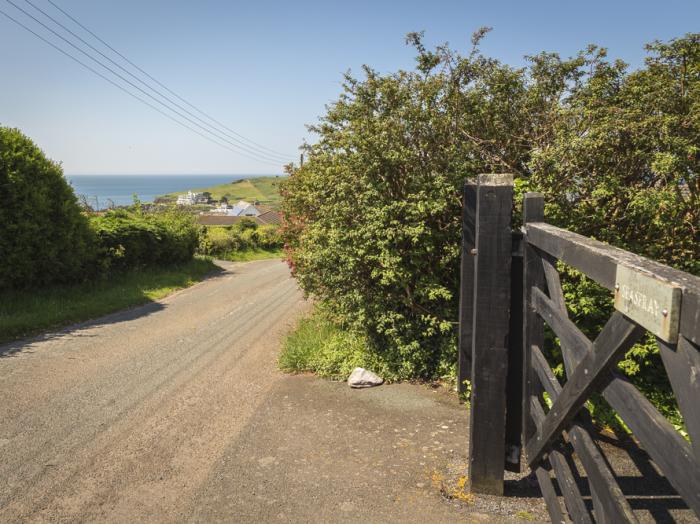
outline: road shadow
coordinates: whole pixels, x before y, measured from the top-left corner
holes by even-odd
[[[653,462],[649,455],[632,436],[625,434],[618,430],[614,432],[614,437],[603,434],[596,435],[597,444],[605,451],[603,455],[609,466],[616,474],[617,482],[632,508],[639,516],[641,520],[649,517],[655,522],[696,522],[695,514]]]
[[[533,472],[530,474],[514,479],[506,479],[504,482],[504,497],[529,498],[542,498],[542,494],[536,477]]]
[[[14,357],[20,354],[31,353],[33,345],[46,341],[70,338],[89,338],[98,336],[82,331],[90,328],[103,325],[116,324],[133,320],[151,315],[167,308],[167,304],[160,301],[155,301],[149,298],[144,293],[143,297],[144,303],[104,315],[97,318],[74,323],[61,327],[57,327],[36,335],[25,337],[12,341],[0,344],[0,359]],[[223,267],[217,263],[217,268],[201,278],[198,284],[231,276],[234,272],[230,266]],[[184,288],[173,293],[177,293],[189,288]]]

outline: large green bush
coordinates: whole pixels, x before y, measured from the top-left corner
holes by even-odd
[[[93,258],[93,247],[87,219],[81,212],[72,189],[64,178],[61,166],[47,158],[44,154],[31,140],[16,129],[0,127],[0,290],[43,286],[52,283],[80,280],[89,274]]]
[[[119,209],[108,211],[101,215],[92,217],[90,224],[95,236],[97,251],[97,263],[102,272],[109,270],[121,270],[142,267],[174,264],[188,261],[192,258],[199,243],[201,230],[192,215],[174,210],[163,212],[142,213],[137,205],[134,210]]]
[[[513,68],[481,54],[478,45],[486,30],[475,34],[472,50],[464,56],[445,46],[428,51],[417,33],[408,37],[417,50],[417,70],[384,75],[365,67],[365,79],[346,75],[343,92],[313,129],[319,140],[306,149],[307,162],[283,183],[286,245],[295,274],[305,291],[321,301],[337,322],[364,335],[397,377],[435,377],[453,368],[455,360],[461,200],[464,179],[484,172],[514,172],[518,199],[523,190],[539,190],[546,194],[548,219],[561,226],[620,246],[697,274],[700,251],[700,189],[698,149],[700,142],[700,35],[693,34],[667,43],[652,43],[646,67],[631,73],[621,61],[609,61],[604,50],[592,47],[569,61],[549,52],[528,58],[527,67]],[[573,317],[593,336],[609,311],[609,296],[571,272],[564,281]],[[641,382],[660,373],[653,345],[632,349],[620,366]],[[556,357],[554,340],[549,355]]]
[[[57,283],[69,283],[107,275],[111,271],[176,264],[191,260],[198,246],[202,229],[191,215],[174,210],[144,213],[139,203],[129,209],[118,209],[88,216],[79,206],[72,189],[63,176],[60,165],[46,158],[40,149],[18,130],[0,127],[0,290],[34,288]]]
[[[223,258],[227,258],[235,253],[250,250],[277,250],[282,248],[282,242],[278,225],[259,225],[250,219],[245,219],[231,226],[222,226],[208,227],[200,239],[199,252],[203,254]]]

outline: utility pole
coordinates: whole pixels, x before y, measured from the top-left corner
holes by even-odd
[[[300,167],[303,167],[304,161],[304,155],[302,152],[300,155]]]

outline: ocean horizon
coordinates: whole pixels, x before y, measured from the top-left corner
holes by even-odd
[[[248,178],[277,175],[188,175],[184,174],[172,175],[136,175],[132,174],[116,175],[96,175],[83,174],[79,175],[64,175],[78,197],[83,196],[94,209],[104,209],[113,204],[117,206],[129,205],[134,202],[134,194],[143,203],[153,202],[156,197],[169,193],[197,189]]]

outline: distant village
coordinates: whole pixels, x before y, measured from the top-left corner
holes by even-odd
[[[270,207],[257,201],[249,202],[241,200],[232,205],[225,196],[217,202],[213,200],[209,192],[194,192],[190,191],[177,197],[176,206],[215,205],[210,210],[201,212],[198,216],[198,223],[207,226],[223,226],[232,225],[244,219],[252,220],[259,225],[279,224],[281,220],[281,214]]]

